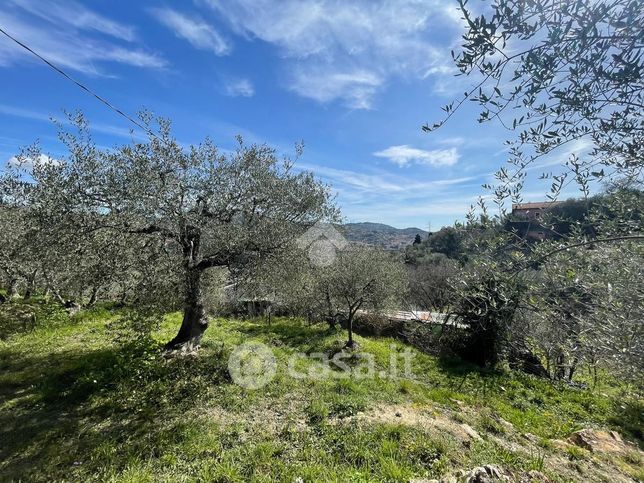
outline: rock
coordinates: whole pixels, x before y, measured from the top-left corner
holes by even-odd
[[[399,411],[398,410],[395,414],[396,417],[402,417],[402,413]]]
[[[470,426],[464,423],[460,425],[460,426],[467,435],[467,436],[473,440],[480,440],[482,439],[480,435]]]
[[[503,469],[496,465],[484,465],[486,466],[477,467],[460,476],[458,480],[463,483],[486,483],[511,481],[511,479]]]
[[[584,429],[574,433],[568,438],[568,442],[593,452],[614,453],[624,453],[632,449],[622,439],[620,435],[614,431],[607,432],[607,431],[591,429]]]
[[[464,470],[458,470],[451,475],[445,477],[438,480],[429,480],[443,483],[483,483],[504,482],[508,482],[512,481],[509,474],[500,467],[496,465],[485,465],[468,471]],[[547,478],[546,480],[537,480],[547,482]]]
[[[507,431],[511,431],[514,430],[514,425],[508,421],[507,421],[500,417],[499,416],[498,421]]]
[[[551,439],[550,442],[554,447],[560,450],[564,451],[568,448],[574,445],[566,441],[561,440],[557,439]]]
[[[610,430],[609,433],[613,438],[619,442],[623,442],[623,441],[620,434],[615,431]]]

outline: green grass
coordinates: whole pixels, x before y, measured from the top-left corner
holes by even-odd
[[[169,314],[151,339],[116,344],[113,340],[113,330],[106,327],[119,314],[101,307],[69,318],[64,312],[37,301],[37,327],[12,328],[10,308],[4,306],[0,319],[9,327],[0,343],[0,480],[211,481],[353,481],[406,481],[412,478],[437,477],[459,468],[469,468],[478,464],[497,463],[516,471],[543,468],[543,457],[509,451],[487,437],[467,447],[452,439],[409,424],[356,420],[357,413],[395,405],[455,414],[455,419],[469,422],[482,432],[501,435],[506,430],[494,419],[500,417],[512,423],[518,432],[530,432],[542,438],[562,438],[581,426],[597,425],[613,428],[629,436],[641,426],[642,403],[625,397],[621,386],[606,386],[593,391],[559,387],[527,375],[505,372],[484,372],[458,361],[443,361],[412,349],[414,379],[381,377],[378,373],[388,367],[392,356],[397,357],[408,347],[393,339],[357,337],[362,353],[373,354],[377,370],[374,378],[296,380],[286,372],[286,363],[293,353],[337,352],[345,335],[296,320],[276,318],[270,327],[263,322],[215,319],[206,334],[199,355],[167,360],[160,356],[160,345],[174,335],[180,321],[180,314]],[[253,340],[271,346],[279,364],[275,379],[259,391],[247,390],[234,384],[227,371],[228,356],[236,345]],[[297,367],[303,371],[319,369],[319,363],[303,358]],[[358,364],[358,356],[347,364]]]

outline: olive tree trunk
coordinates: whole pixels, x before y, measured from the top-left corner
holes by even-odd
[[[184,352],[192,352],[198,349],[203,335],[208,326],[208,320],[204,308],[201,287],[201,279],[203,270],[195,268],[187,268],[185,278],[185,297],[182,323],[178,333],[171,341],[166,344],[165,348],[170,351],[177,350]]]
[[[357,312],[361,305],[361,303],[354,306],[350,306],[349,308],[347,324],[348,340],[344,347],[351,348],[355,348],[356,344],[353,338],[353,323]]]

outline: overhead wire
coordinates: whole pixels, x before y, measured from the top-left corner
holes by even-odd
[[[159,137],[154,131],[129,115],[114,105],[102,96],[98,94],[65,72],[64,70],[57,66],[27,45],[10,34],[0,26],[0,33],[1,33],[24,49],[32,54],[51,68],[102,103],[110,109],[130,122],[151,136],[158,139]]]

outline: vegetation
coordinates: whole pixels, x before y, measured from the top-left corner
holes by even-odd
[[[644,293],[642,162],[644,139],[641,29],[644,9],[642,1],[494,1],[486,13],[474,13],[465,0],[460,2],[467,29],[455,60],[462,73],[478,78],[476,87],[445,109],[447,121],[467,98],[481,105],[480,121],[498,120],[514,131],[508,167],[501,168],[489,190],[498,209],[493,215],[483,200],[467,214],[467,222],[429,234],[415,228],[393,231],[380,224],[345,225],[348,237],[403,250],[405,255],[337,238],[339,216],[328,187],[263,145],[239,144],[234,152],[221,152],[208,140],[185,149],[172,137],[169,122],[157,119],[159,135],[153,133],[150,115],[141,116],[151,138],[105,151],[94,145],[82,114],[71,118],[79,132],[60,132],[69,155],[43,164],[38,146],[25,150],[0,181],[0,437],[0,479],[6,480],[207,481],[399,481],[446,476],[461,468],[496,463],[520,482],[545,476],[555,480],[615,481],[626,478],[642,479],[641,455]],[[571,157],[559,171],[541,174],[551,183],[549,197],[554,200],[571,181],[584,198],[552,206],[538,221],[551,235],[535,242],[517,231],[506,203],[519,201],[527,177],[539,158],[579,139],[594,146],[589,155]],[[616,451],[587,451],[581,430],[616,429],[631,442],[605,432]],[[437,311],[427,321],[400,321],[387,312],[404,309]],[[263,306],[268,320],[236,318],[243,300]],[[236,371],[269,378],[259,391],[240,383]],[[347,330],[346,342],[337,325]]]
[[[165,259],[167,269],[175,275],[182,296],[167,295],[184,303],[184,316],[179,332],[167,345],[167,349],[189,351],[196,349],[208,325],[203,302],[202,279],[206,270],[218,266],[236,272],[275,256],[314,223],[334,214],[327,188],[315,180],[310,173],[292,174],[290,161],[279,162],[273,150],[266,146],[245,146],[240,138],[237,150],[231,155],[221,154],[209,140],[186,151],[172,138],[168,121],[158,120],[161,135],[152,137],[146,142],[123,146],[115,150],[102,151],[92,142],[86,122],[80,115],[75,121],[79,131],[77,135],[62,131],[61,136],[69,151],[68,158],[59,162],[36,166],[26,179],[26,173],[19,169],[10,171],[3,183],[5,200],[11,210],[19,210],[32,231],[48,233],[50,244],[71,237],[88,253],[103,254],[102,246],[97,239],[119,246],[121,252],[128,244],[135,244],[149,259]],[[39,159],[39,150],[35,147],[22,155],[18,160]],[[83,261],[87,258],[76,251],[76,259]],[[150,123],[151,119],[144,114],[141,121]]]
[[[597,479],[597,464],[606,465],[601,455],[588,455],[581,460],[568,460],[567,450],[557,450],[556,440],[585,425],[599,425],[616,429],[628,437],[641,438],[641,401],[624,396],[630,389],[602,373],[597,391],[579,390],[515,372],[485,372],[462,362],[438,359],[412,349],[414,378],[378,376],[381,370],[388,370],[391,356],[402,353],[404,345],[390,338],[356,337],[363,350],[375,355],[376,378],[353,377],[308,380],[306,385],[286,374],[286,360],[292,353],[325,351],[343,344],[336,332],[295,319],[277,318],[270,326],[260,320],[215,319],[204,336],[199,357],[163,359],[158,350],[172,336],[181,313],[168,314],[150,339],[126,338],[114,322],[125,312],[101,306],[69,317],[63,309],[35,300],[33,306],[53,311],[48,315],[38,314],[39,326],[26,332],[12,332],[0,345],[1,388],[0,401],[1,438],[0,479],[137,481],[184,480],[232,481],[301,479],[305,481],[398,480],[445,475],[459,468],[497,462],[517,474],[538,468],[554,479]],[[240,342],[259,341],[273,349],[279,364],[276,378],[260,391],[245,390],[231,382],[225,365],[231,350]],[[455,436],[464,422],[480,432],[482,440],[461,439]],[[631,456],[623,456],[624,475],[638,476],[638,466]],[[24,301],[2,306],[3,325],[8,314],[24,305]],[[301,357],[301,372],[317,367],[321,362]],[[528,446],[523,433],[534,434],[537,446]],[[562,455],[569,465],[557,463]]]
[[[349,223],[343,224],[340,228],[343,235],[348,241],[365,244],[381,248],[387,250],[397,251],[405,249],[415,238],[418,234],[424,239],[428,233],[424,230],[417,228],[408,228],[400,229],[381,223],[376,223],[364,222],[362,223]]]
[[[565,171],[543,174],[552,181],[552,197],[556,196],[573,179],[587,196],[593,181],[609,180],[617,174],[640,181],[644,125],[640,112],[644,106],[644,91],[642,61],[641,26],[644,20],[644,8],[640,1],[620,0],[611,2],[542,0],[530,2],[514,0],[496,0],[490,6],[490,10],[482,14],[468,6],[467,0],[460,0],[459,4],[467,25],[461,50],[455,54],[455,62],[461,73],[477,77],[476,85],[458,101],[445,106],[446,119],[423,129],[430,131],[437,129],[468,99],[481,106],[479,122],[498,121],[517,134],[510,142],[509,165],[498,172],[494,192],[501,198],[519,199],[530,166],[543,156],[572,141],[586,139],[593,147],[593,152],[580,158],[574,155],[566,162]]]
[[[475,355],[479,363],[493,365],[504,359],[521,366],[527,360],[543,372],[532,353],[536,345],[552,377],[571,377],[581,361],[592,367],[595,356],[603,352],[603,363],[630,374],[635,380],[640,379],[642,367],[627,355],[640,350],[629,345],[641,339],[641,332],[634,320],[641,320],[641,286],[638,282],[642,260],[641,192],[642,180],[642,119],[640,114],[643,102],[641,28],[644,11],[640,2],[621,0],[609,3],[586,0],[570,2],[498,0],[484,14],[469,7],[467,0],[459,3],[467,26],[461,49],[453,55],[462,74],[474,76],[476,85],[459,100],[444,107],[445,119],[423,129],[429,132],[440,128],[468,98],[481,107],[479,122],[498,120],[512,132],[508,163],[496,173],[496,184],[487,185],[500,212],[491,217],[486,202],[480,198],[478,217],[473,206],[463,234],[469,234],[465,283],[453,285],[455,297],[454,311],[470,333],[466,354]],[[537,160],[568,143],[583,140],[594,148],[581,156],[572,155],[564,165],[540,176],[551,181],[549,198],[554,200],[573,181],[584,198],[580,206],[571,203],[550,212],[545,222],[561,238],[531,245],[516,233],[508,233],[507,202],[518,203],[530,170],[538,168]],[[608,185],[606,196],[590,200],[590,191],[602,182]],[[626,280],[639,288],[613,293],[612,286]],[[606,309],[614,303],[621,307],[635,307],[635,312]],[[623,257],[619,269],[613,270],[612,262],[621,253]],[[601,347],[610,339],[613,349],[605,353]]]
[[[372,313],[399,306],[402,294],[406,291],[406,277],[402,266],[399,261],[387,254],[373,249],[357,247],[343,250],[338,254],[338,260],[325,269],[321,276],[321,293],[325,295],[331,313],[335,316],[345,315],[348,334],[347,347],[354,347],[353,332],[353,322],[359,310],[370,310]]]

